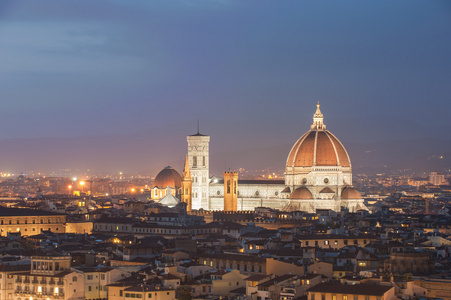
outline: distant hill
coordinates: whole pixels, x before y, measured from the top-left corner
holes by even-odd
[[[94,172],[116,172],[123,171],[131,173],[139,172],[156,175],[165,165],[170,165],[181,172],[187,147],[185,130],[164,135],[156,131],[127,135],[65,138],[23,139],[0,140],[0,171],[11,171],[16,172],[37,171],[46,172],[64,169],[90,169]],[[451,141],[435,139],[413,139],[401,141],[387,141],[376,143],[363,143],[343,142],[350,155],[355,173],[368,173],[399,169],[411,169],[418,172],[427,172],[431,170],[440,170],[451,169]],[[225,138],[215,137],[211,144],[211,157],[210,161],[212,174],[221,174],[223,170],[243,168],[251,170],[262,169],[283,170],[285,165],[286,159],[292,145],[288,143],[265,146],[251,147],[252,143],[244,143],[232,145]]]

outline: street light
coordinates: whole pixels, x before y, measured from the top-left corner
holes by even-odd
[[[72,185],[69,185],[68,187],[69,191],[69,197],[72,193],[71,194]]]
[[[80,181],[80,185],[82,186],[82,192],[83,194],[84,190],[83,188],[85,184],[85,181]]]

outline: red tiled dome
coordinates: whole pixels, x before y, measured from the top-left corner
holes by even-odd
[[[317,109],[313,116],[313,123],[310,130],[305,133],[293,146],[288,156],[286,166],[290,168],[299,167],[326,166],[334,166],[351,167],[349,156],[341,142],[329,131],[327,130],[323,122],[324,117],[321,112],[319,102],[317,105]]]
[[[168,166],[161,171],[159,172],[154,181],[153,186],[162,188],[167,187],[180,187],[181,185],[181,175],[175,170],[172,167]]]
[[[341,143],[332,133],[327,130],[321,130],[313,129],[304,134],[293,146],[288,156],[287,162],[287,166],[292,167],[310,167],[315,165],[318,166],[335,166],[350,167],[351,165],[349,157],[344,147]]]
[[[341,199],[345,200],[352,199],[361,199],[362,197],[360,193],[355,189],[351,187],[345,187],[342,191],[341,195]]]
[[[304,187],[301,187],[297,188],[291,193],[289,198],[291,199],[295,199],[308,200],[313,199],[312,193],[310,192],[308,188]]]

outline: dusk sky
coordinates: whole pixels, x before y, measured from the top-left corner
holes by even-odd
[[[147,139],[159,146],[150,153],[145,144],[120,147],[123,156],[149,157],[148,167],[130,158],[98,162],[102,146],[80,147],[78,157],[71,144],[70,156],[56,156],[52,168],[74,168],[71,162],[61,166],[60,161],[85,161],[84,168],[92,165],[100,170],[126,170],[130,172],[162,167],[167,163],[181,164],[186,150],[186,135],[196,133],[196,123],[199,118],[202,132],[212,137],[212,159],[223,160],[218,153],[293,144],[310,126],[316,103],[320,101],[327,127],[345,143],[370,143],[428,138],[451,140],[451,1],[299,1],[175,0],[121,0],[95,1],[91,0],[41,1],[1,0],[0,8],[0,141],[4,159],[0,161],[0,168],[18,172],[33,162],[32,168],[45,169],[51,158],[43,159],[47,153],[39,153],[39,141],[62,144],[69,140],[87,137],[94,140],[109,137],[119,142],[127,137]],[[34,149],[16,151],[15,147]],[[286,158],[289,148],[281,156]]]

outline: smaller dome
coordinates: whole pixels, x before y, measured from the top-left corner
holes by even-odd
[[[168,166],[159,172],[155,179],[153,184],[155,188],[156,187],[164,188],[167,187],[180,187],[181,185],[181,175],[175,170],[172,167]]]
[[[291,193],[291,191],[290,187],[286,187],[280,192],[283,193]]]
[[[313,198],[312,194],[307,187],[300,187],[298,188],[297,188],[291,193],[290,198],[291,199],[312,200],[313,200]]]
[[[341,195],[341,199],[347,200],[348,199],[361,199],[362,197],[360,193],[354,188],[348,186],[343,189]]]
[[[161,199],[158,203],[169,207],[173,207],[180,203],[180,200],[171,194],[169,194],[167,195]]]

